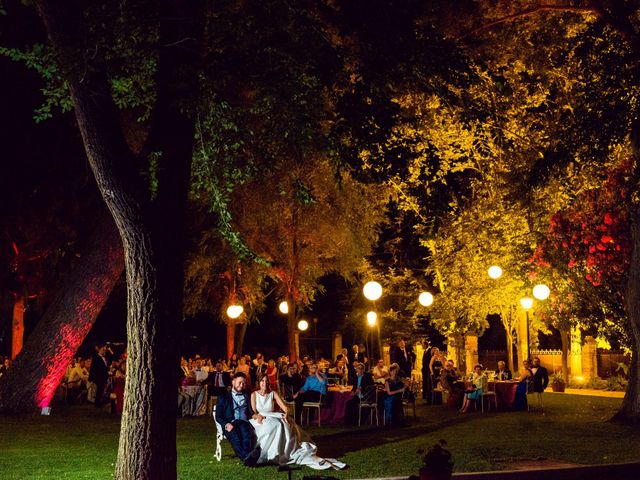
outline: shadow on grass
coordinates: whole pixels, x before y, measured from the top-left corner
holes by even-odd
[[[362,428],[354,427],[353,429],[334,433],[322,434],[316,433],[313,438],[322,457],[333,457],[338,458],[350,452],[354,452],[391,443],[410,439],[422,435],[435,432],[439,430],[473,421],[476,416],[475,414],[465,415],[458,415],[453,412],[451,417],[437,422],[425,423],[419,416],[415,419],[410,418],[406,425],[390,427],[386,426]]]

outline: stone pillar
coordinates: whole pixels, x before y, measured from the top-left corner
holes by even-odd
[[[583,376],[582,353],[581,335],[581,331],[579,327],[572,327],[571,334],[570,359],[570,372],[572,376]]]
[[[342,344],[342,337],[341,332],[333,332],[332,343],[332,356],[331,361],[333,362],[336,358],[338,354],[340,354],[343,347]]]
[[[390,359],[390,345],[386,344],[383,347],[383,356],[385,365],[390,366],[391,362]]]
[[[582,347],[582,370],[585,377],[589,379],[594,379],[598,377],[597,364],[597,343],[595,338],[591,336],[586,336],[584,344]]]
[[[468,374],[472,372],[475,365],[479,363],[478,348],[478,336],[468,334],[465,339],[465,351],[466,373]]]

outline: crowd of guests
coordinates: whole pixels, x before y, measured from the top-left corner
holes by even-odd
[[[527,409],[527,393],[541,393],[547,388],[549,381],[548,371],[541,366],[539,357],[534,357],[531,361],[525,360],[519,376],[514,378],[512,372],[507,369],[504,361],[499,361],[497,370],[488,373],[481,364],[475,365],[471,374],[465,378],[458,374],[453,361],[445,359],[443,355],[438,348],[434,347],[425,352],[423,360],[423,397],[426,403],[434,403],[438,400],[438,396],[433,394],[434,390],[441,394],[442,401],[449,407],[458,408],[461,413],[465,413],[477,408],[483,397],[488,391],[490,381],[514,381],[518,384],[516,389],[514,409]]]
[[[232,377],[241,372],[245,377],[248,391],[257,388],[262,378],[267,377],[269,389],[280,392],[285,401],[294,403],[297,420],[301,420],[304,402],[318,402],[327,392],[330,385],[350,386],[355,395],[347,405],[345,421],[350,424],[356,422],[359,403],[375,388],[384,394],[378,396],[384,409],[386,422],[392,424],[400,421],[402,415],[401,398],[414,394],[409,389],[411,372],[415,357],[405,344],[404,340],[399,340],[397,347],[391,353],[391,364],[388,368],[382,359],[372,362],[366,356],[359,345],[354,345],[350,352],[345,348],[332,360],[322,357],[316,360],[306,356],[290,363],[288,356],[266,359],[260,352],[255,356],[234,354],[230,359],[219,359],[214,363],[211,358],[181,358],[178,408],[182,415],[197,414],[204,406],[206,395],[203,389],[189,389],[194,386],[206,387],[207,395],[219,396],[231,388]]]

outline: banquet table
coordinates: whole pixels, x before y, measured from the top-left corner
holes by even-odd
[[[337,424],[344,423],[345,419],[346,409],[347,402],[354,397],[351,387],[344,387],[340,388],[330,387],[327,394],[327,404],[321,410],[321,424]]]
[[[498,410],[510,410],[514,409],[516,401],[516,393],[519,382],[517,381],[495,381],[491,382],[495,389]]]

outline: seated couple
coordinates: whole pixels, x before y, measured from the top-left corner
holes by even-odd
[[[259,390],[249,394],[245,391],[246,379],[244,373],[236,373],[233,378],[231,391],[219,396],[216,407],[216,420],[223,429],[224,435],[230,442],[237,456],[243,460],[246,465],[251,466],[269,464],[276,464],[280,465],[291,464],[305,465],[315,469],[344,468],[345,464],[333,459],[324,459],[316,455],[317,448],[310,439],[286,414],[286,406],[278,394],[270,389],[267,376],[263,376],[259,382]],[[276,405],[281,411],[276,412]]]

